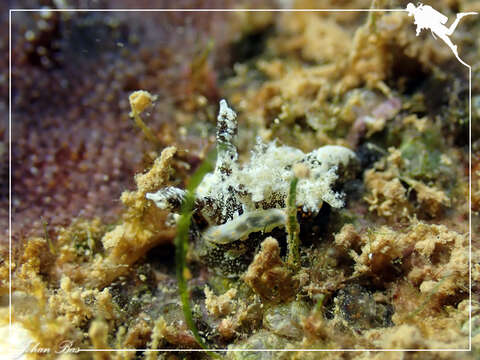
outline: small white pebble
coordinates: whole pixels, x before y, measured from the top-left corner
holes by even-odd
[[[27,30],[29,31],[26,31],[24,36],[27,41],[34,41],[36,37],[36,34],[31,30]]]

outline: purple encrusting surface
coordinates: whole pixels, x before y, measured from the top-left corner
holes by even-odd
[[[188,73],[192,61],[205,47],[209,39],[214,39],[217,49],[228,43],[225,27],[229,25],[225,13],[165,13],[159,12],[125,13],[56,13],[44,14],[34,13],[13,13],[12,20],[12,194],[13,237],[20,240],[28,235],[43,233],[43,221],[52,229],[57,225],[66,225],[77,217],[90,218],[98,216],[107,222],[115,221],[122,207],[118,199],[122,191],[133,187],[133,175],[145,168],[145,153],[155,149],[145,139],[129,118],[128,96],[133,90],[144,89],[158,95],[158,100],[147,121],[162,140],[162,132],[169,127],[175,129],[175,108],[182,104],[192,87]],[[4,151],[2,155],[2,180],[0,226],[3,234],[8,235],[8,166],[7,125],[5,121],[0,129]],[[229,61],[218,52],[209,54],[210,69],[219,68]],[[212,71],[211,82],[203,93],[210,100],[217,100],[216,88],[217,74]],[[104,1],[98,7],[143,7],[137,3]],[[2,71],[2,100],[6,99],[8,87],[6,65]],[[214,1],[195,2],[195,7],[210,7],[229,6]],[[34,7],[39,5],[27,1],[15,7]],[[9,43],[2,40],[0,47],[6,51]],[[2,16],[2,24],[8,25],[8,17]],[[183,2],[179,7],[191,7],[190,2]],[[0,106],[8,108],[7,101]],[[4,55],[1,62],[9,61]],[[41,5],[54,5],[47,1]]]

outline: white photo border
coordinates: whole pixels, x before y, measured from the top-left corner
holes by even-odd
[[[471,207],[472,181],[472,122],[471,118],[472,104],[472,67],[467,65],[469,73],[469,102],[468,106],[469,112],[469,192],[468,196],[469,216],[468,234],[469,238],[469,347],[465,349],[450,349],[446,348],[432,349],[358,349],[354,348],[336,349],[200,349],[86,349],[81,348],[79,352],[131,352],[135,351],[150,352],[271,352],[385,352],[443,352],[448,351],[465,352],[472,351],[472,251],[472,211]],[[8,129],[9,137],[9,242],[9,337],[12,333],[12,14],[23,12],[40,12],[46,9],[25,9],[11,8],[9,12],[9,121]],[[264,9],[153,9],[48,9],[53,12],[406,12],[406,9],[294,9],[288,8]]]

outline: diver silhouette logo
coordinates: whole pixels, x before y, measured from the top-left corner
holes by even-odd
[[[449,27],[445,26],[448,20],[448,18],[444,15],[428,5],[424,5],[420,3],[416,6],[409,2],[405,10],[408,12],[408,16],[414,16],[414,24],[417,25],[416,32],[417,37],[423,29],[430,29],[432,35],[436,40],[436,35],[445,42],[451,49],[458,60],[467,67],[469,67],[459,56],[457,46],[451,41],[450,36],[452,35],[462,18],[468,15],[474,15],[478,13],[472,12],[458,13],[455,20]]]

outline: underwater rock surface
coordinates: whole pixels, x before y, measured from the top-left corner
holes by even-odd
[[[415,359],[476,359],[479,353],[479,263],[480,155],[478,119],[479,68],[476,64],[480,34],[477,17],[465,16],[451,38],[465,61],[472,65],[472,182],[470,186],[468,71],[442,42],[430,36],[416,36],[414,20],[405,12],[175,12],[109,13],[53,12],[45,8],[43,12],[17,13],[12,17],[13,217],[12,289],[14,330],[22,344],[32,341],[53,349],[62,338],[81,348],[152,349],[156,352],[80,352],[79,359],[167,359],[174,358],[205,359],[215,355],[200,351],[194,328],[208,348],[252,351],[217,352],[220,357],[235,359],[354,359],[404,357]],[[6,235],[0,247],[0,334],[8,330],[9,258]],[[295,0],[288,8],[369,8],[401,5],[357,0],[339,3]],[[472,352],[315,352],[310,349],[463,349],[468,347],[470,309],[472,316]],[[477,2],[439,1],[431,6],[453,21],[459,12],[480,11]],[[0,194],[1,227],[8,228],[8,165],[0,169],[3,182]],[[207,165],[212,166],[194,192],[195,198],[191,214],[181,210],[196,174]],[[235,3],[179,1],[176,7],[234,7]],[[192,215],[183,247],[174,246],[185,215]],[[0,128],[0,158],[8,159],[7,125]],[[41,5],[49,8],[83,6],[82,1],[44,1]],[[246,1],[241,7],[283,7],[285,3]],[[104,1],[99,6],[134,6],[128,1]],[[7,95],[6,55],[0,89]],[[472,197],[472,231],[469,235],[469,190]],[[18,1],[20,7],[39,6],[33,0]],[[178,249],[184,250],[183,265],[176,263]],[[13,344],[5,336],[0,351]],[[0,47],[6,51],[8,41],[1,37]],[[254,350],[291,349],[287,352]],[[216,160],[210,155],[216,146]]]

